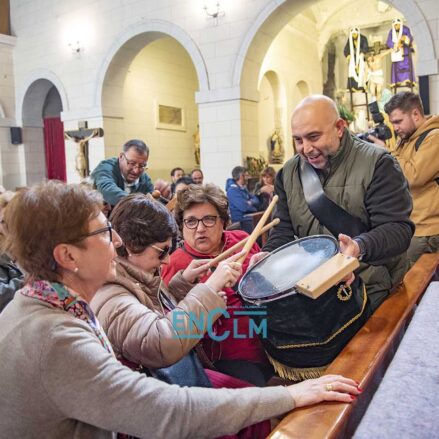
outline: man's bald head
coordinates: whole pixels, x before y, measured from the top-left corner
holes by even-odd
[[[326,96],[322,95],[312,95],[303,99],[296,107],[293,112],[292,117],[292,124],[296,117],[308,117],[312,118],[314,117],[323,118],[327,121],[331,122],[335,122],[340,117],[339,112],[336,105],[334,101]]]
[[[293,138],[296,146],[297,152],[313,166],[318,169],[323,169],[327,167],[331,156],[335,155],[339,148],[340,144],[340,140],[344,131],[344,123],[340,116],[336,105],[334,101],[327,97],[322,95],[312,95],[303,99],[294,110],[291,122]]]

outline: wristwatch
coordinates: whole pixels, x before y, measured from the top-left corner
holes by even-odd
[[[354,238],[354,241],[356,241],[359,247],[360,252],[358,256],[358,260],[361,261],[365,258],[366,254],[366,248],[364,242],[361,238]]]

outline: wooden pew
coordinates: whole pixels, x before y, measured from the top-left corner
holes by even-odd
[[[350,437],[360,421],[390,362],[394,355],[414,312],[417,303],[420,299],[439,265],[439,253],[423,255],[409,271],[406,275],[403,283],[374,313],[359,332],[354,336],[328,368],[326,374],[339,374],[350,377],[359,382],[363,391],[356,401],[350,404],[329,402],[295,410],[285,417],[273,431],[269,437],[273,439],[287,438],[308,439],[338,439]]]

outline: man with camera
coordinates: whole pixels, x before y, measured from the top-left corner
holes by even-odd
[[[275,191],[279,196],[275,214],[280,220],[279,225],[273,229],[264,250],[271,251],[298,238],[329,233],[339,239],[341,251],[346,254],[360,258],[363,262],[358,272],[365,284],[373,312],[401,280],[407,269],[406,252],[415,228],[409,217],[412,207],[411,197],[403,174],[395,159],[385,149],[374,146],[351,135],[340,117],[335,103],[326,96],[314,95],[304,99],[295,109],[292,118],[292,132],[298,154],[286,163],[276,176]]]
[[[421,99],[417,94],[410,92],[400,92],[393,96],[384,107],[399,139],[395,147],[390,149],[391,153],[398,161],[408,181],[413,198],[413,210],[410,218],[416,224],[416,230],[408,251],[409,260],[412,265],[423,253],[439,252],[439,120],[439,116],[425,116]],[[370,141],[382,145],[382,141],[374,136],[369,136]]]
[[[391,129],[386,125],[383,114],[380,111],[377,101],[373,101],[368,105],[371,116],[374,123],[375,124],[373,128],[364,133],[361,133],[357,135],[358,138],[365,141],[371,140],[372,138],[376,138],[382,141],[381,146],[385,146],[389,144],[386,141],[392,138],[393,136]]]

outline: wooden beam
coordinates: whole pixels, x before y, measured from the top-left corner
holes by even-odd
[[[0,34],[11,35],[10,22],[10,9],[9,0],[0,0]]]
[[[409,271],[405,276],[403,284],[386,300],[380,306],[360,330],[350,341],[327,369],[326,374],[339,374],[356,379],[359,383],[364,392],[352,404],[336,403],[323,403],[308,407],[295,410],[285,417],[273,431],[269,438],[276,439],[286,438],[309,439],[341,439],[351,436],[361,419],[389,364],[394,355],[414,312],[416,304],[421,298],[431,279],[437,270],[439,263],[439,253],[423,255]]]

